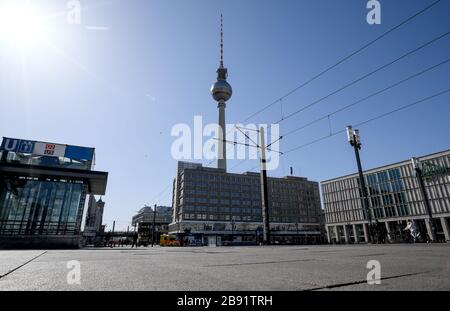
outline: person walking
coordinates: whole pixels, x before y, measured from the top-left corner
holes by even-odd
[[[409,229],[411,237],[413,238],[413,242],[415,243],[418,237],[418,232],[416,228],[415,224],[413,220],[408,220],[407,222],[407,226],[405,227],[404,231],[408,231]]]
[[[131,248],[133,248],[135,245],[137,249],[138,245],[138,234],[136,231],[133,235],[133,240]]]

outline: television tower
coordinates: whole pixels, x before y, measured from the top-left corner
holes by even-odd
[[[217,72],[217,81],[212,85],[211,89],[211,93],[215,101],[218,102],[219,115],[218,132],[218,144],[217,167],[226,171],[227,167],[226,160],[226,129],[225,114],[226,102],[231,98],[232,94],[232,88],[226,79],[227,79],[228,73],[227,68],[224,67],[223,54],[223,17],[221,14],[220,51],[220,65],[216,72]]]

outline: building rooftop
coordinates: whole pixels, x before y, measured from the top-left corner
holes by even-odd
[[[393,163],[378,167],[365,170],[364,171],[365,174],[370,174],[370,173],[378,171],[392,168],[397,167],[402,165],[406,165],[411,163],[411,159],[407,159],[409,160],[405,160]],[[446,150],[430,154],[417,157],[418,159],[425,160],[439,156],[450,154],[450,149],[449,149],[447,150]],[[354,173],[321,181],[321,184],[327,183],[351,177],[357,177],[358,173],[356,172]]]
[[[47,166],[62,167],[86,170],[90,170],[95,160],[95,148],[53,143],[4,137],[0,146],[0,150],[3,162],[13,163],[17,163],[36,166]]]
[[[252,172],[248,171],[242,174],[238,173],[234,173],[228,172],[223,169],[209,167],[205,167],[198,163],[182,162],[178,162],[183,164],[179,165],[179,169],[185,170],[200,171],[215,173],[222,173],[227,175],[238,176],[242,176],[259,177],[261,173],[257,172]],[[274,180],[274,179],[278,180],[283,179],[289,181],[310,181],[305,177],[298,176],[294,176],[274,177],[268,176],[268,180]]]

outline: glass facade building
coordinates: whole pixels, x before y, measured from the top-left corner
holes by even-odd
[[[77,247],[81,233],[81,225],[87,193],[104,195],[106,189],[107,173],[91,170],[94,157],[94,149],[89,148],[4,138],[0,150],[0,248],[31,247]]]
[[[86,192],[86,185],[79,183],[64,182],[58,181],[40,181],[28,179],[21,179],[22,183],[18,190],[17,194],[9,190],[3,192],[0,198],[0,235],[78,235],[82,218]]]
[[[377,222],[386,228],[388,239],[393,242],[399,242],[405,239],[403,228],[405,228],[407,220],[413,220],[424,236],[434,234],[428,221],[429,218],[423,195],[411,160],[401,162],[370,170],[363,173],[367,189],[370,216],[372,220]],[[363,203],[358,174],[354,174],[321,182],[326,225],[329,242],[336,242],[353,243],[368,239],[368,219]],[[437,235],[436,240],[450,240],[449,226],[450,212],[450,150],[425,156],[418,158],[427,167],[433,167],[438,173],[423,180],[431,211],[433,224]]]

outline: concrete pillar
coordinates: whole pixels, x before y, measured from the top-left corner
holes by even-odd
[[[348,226],[347,225],[343,225],[343,229],[345,242],[347,244],[349,244],[350,241],[349,238]]]
[[[340,236],[338,234],[337,226],[334,226],[334,231],[336,242],[336,243],[340,243]]]
[[[425,221],[427,232],[429,237],[432,241],[436,241],[436,236],[435,238],[434,231],[432,229],[430,221],[430,219],[425,219]]]
[[[389,222],[386,221],[385,224],[387,233],[387,237],[389,242],[392,242],[391,230],[390,229]]]
[[[443,218],[440,218],[441,223],[444,233],[446,241],[450,241],[450,233],[448,223],[445,217],[441,217]]]
[[[363,225],[364,237],[364,241],[367,243],[369,243],[369,240],[368,227],[367,223],[364,223]]]
[[[326,226],[327,235],[327,239],[329,244],[331,243],[331,238],[330,227],[328,226]]]
[[[353,232],[355,243],[359,243],[359,238],[357,228],[355,224],[351,225],[353,226]]]

